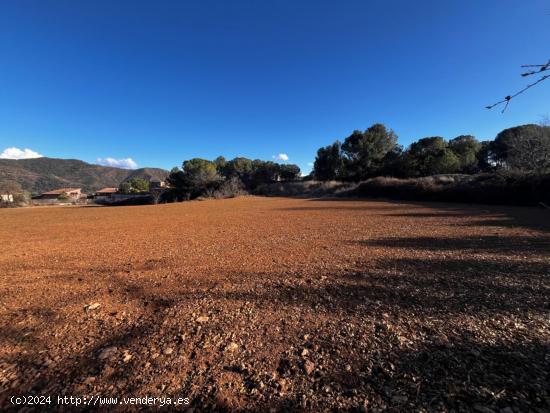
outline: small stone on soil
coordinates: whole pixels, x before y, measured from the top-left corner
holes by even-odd
[[[116,353],[118,349],[116,346],[110,346],[112,347],[108,347],[103,350],[102,351],[99,356],[99,359],[103,360],[106,359],[113,357]]]

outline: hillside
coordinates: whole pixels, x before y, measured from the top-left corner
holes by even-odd
[[[81,187],[85,193],[104,187],[118,186],[120,182],[130,178],[137,177],[148,179],[165,179],[169,171],[157,168],[142,168],[134,170],[129,170],[90,164],[79,160],[71,159],[60,159],[43,157],[43,158],[16,160],[0,159],[0,182],[10,180],[18,182],[24,189],[33,193],[39,193],[61,187]]]

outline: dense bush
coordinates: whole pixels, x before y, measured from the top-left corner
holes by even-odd
[[[517,172],[503,172],[499,173],[484,173],[476,175],[444,175],[405,179],[381,177],[370,179],[360,183],[354,188],[341,194],[345,196],[378,197],[413,200],[420,200],[499,204],[524,205],[536,205],[540,203],[550,204],[550,174],[521,173]]]
[[[228,179],[221,181],[217,187],[206,190],[203,195],[205,197],[218,199],[233,198],[238,196],[247,194],[244,185],[240,179],[236,177],[232,177]]]

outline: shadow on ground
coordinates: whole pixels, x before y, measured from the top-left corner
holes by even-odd
[[[463,218],[468,220],[458,225],[517,228],[533,229],[537,231],[550,232],[550,210],[539,207],[523,207],[476,204],[461,204],[453,203],[388,200],[348,198],[317,198],[307,200],[315,205],[301,207],[292,207],[280,209],[286,211],[322,211],[330,212],[339,211],[360,211],[394,217],[427,219],[436,218]],[[318,205],[322,202],[328,206]],[[419,209],[418,213],[413,209]]]

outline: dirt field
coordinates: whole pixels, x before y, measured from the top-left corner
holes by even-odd
[[[246,197],[235,199],[137,207],[39,208],[0,210],[0,410],[18,410],[10,402],[10,395],[55,395],[52,404],[35,410],[56,409],[57,396],[188,397],[191,405],[179,405],[178,410],[326,411],[336,409],[366,411],[406,411],[549,412],[550,403],[550,212],[542,209],[342,200],[338,201]],[[140,406],[102,406],[101,411],[134,411]]]

